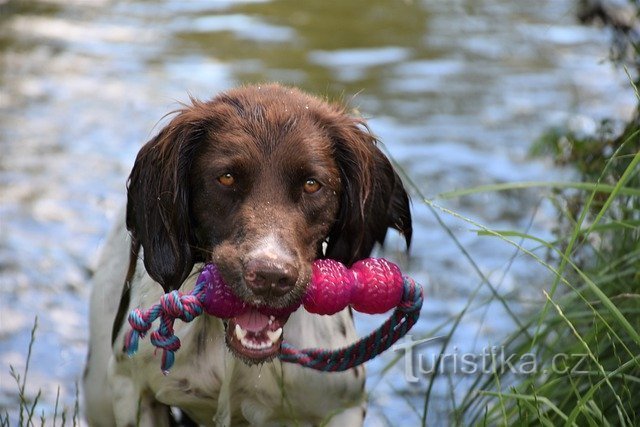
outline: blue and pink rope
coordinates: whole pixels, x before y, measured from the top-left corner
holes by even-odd
[[[335,301],[335,292],[345,292],[345,286],[353,286],[353,290],[347,289],[350,295],[360,305],[352,304],[355,308],[369,313],[386,311],[391,307],[396,307],[390,317],[378,328],[367,336],[348,346],[333,350],[311,348],[300,350],[283,340],[278,358],[283,362],[294,363],[316,370],[328,372],[344,371],[364,363],[380,354],[408,332],[418,320],[423,301],[422,287],[406,276],[401,276],[398,267],[382,259],[368,259],[356,263],[350,271],[336,261],[320,260],[315,262],[311,289],[317,289],[310,299],[307,294],[305,306],[317,313],[332,314],[345,307],[335,307],[322,311],[323,303],[327,306]],[[190,322],[204,313],[216,315],[215,305],[210,299],[211,295],[223,296],[222,308],[217,311],[228,313],[228,308],[241,306],[225,285],[213,265],[207,264],[200,275],[193,290],[187,293],[174,290],[162,296],[159,302],[147,310],[133,309],[128,318],[131,328],[125,336],[125,350],[131,357],[137,352],[139,340],[145,337],[155,320],[159,319],[159,325],[150,335],[151,344],[162,350],[161,370],[167,374],[175,361],[175,353],[181,346],[180,340],[174,333],[175,319]],[[327,294],[326,289],[332,290]]]

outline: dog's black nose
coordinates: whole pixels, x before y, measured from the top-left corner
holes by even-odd
[[[251,260],[246,264],[244,276],[247,286],[251,289],[253,293],[259,296],[265,296],[269,295],[278,297],[286,294],[292,290],[296,283],[298,278],[298,269],[290,264],[280,264],[256,260]]]

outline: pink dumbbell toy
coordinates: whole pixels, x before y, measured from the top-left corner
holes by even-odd
[[[206,263],[197,280],[195,288],[189,293],[174,291],[163,295],[159,303],[146,310],[134,309],[129,316],[129,322],[132,328],[125,337],[125,348],[131,356],[137,351],[138,341],[151,328],[153,320],[160,319],[160,325],[151,335],[152,344],[163,349],[162,370],[167,373],[174,360],[174,352],[180,348],[180,340],[173,334],[173,322],[178,318],[188,323],[203,312],[222,319],[236,318],[252,310],[277,317],[288,316],[302,304],[308,312],[323,315],[333,315],[349,306],[358,311],[369,314],[380,314],[396,308],[390,318],[379,328],[368,336],[349,346],[338,350],[307,349],[299,350],[283,341],[279,357],[282,361],[294,363],[324,371],[336,371],[345,370],[372,358],[389,347],[409,330],[418,319],[423,300],[421,287],[408,277],[403,277],[398,266],[382,258],[368,258],[354,263],[350,269],[337,261],[328,259],[317,260],[313,263],[310,283],[301,302],[289,307],[279,309],[251,306],[237,297],[225,282],[215,265]]]
[[[403,288],[403,277],[397,265],[380,258],[369,258],[356,262],[350,270],[338,261],[327,259],[316,260],[312,266],[311,280],[302,302],[306,310],[312,313],[327,315],[335,314],[350,305],[357,311],[369,314],[383,313],[397,306],[402,296]],[[206,313],[223,319],[239,316],[249,308],[244,302],[234,295],[213,264],[208,264],[198,279],[198,283],[205,281],[205,294],[203,305]],[[280,310],[280,315],[294,312],[300,305],[296,305]],[[272,315],[273,309],[256,309]]]

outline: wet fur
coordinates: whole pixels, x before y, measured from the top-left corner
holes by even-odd
[[[345,425],[362,424],[364,375],[361,368],[338,374],[323,374],[277,361],[251,367],[235,359],[225,347],[222,321],[204,315],[189,324],[176,321],[176,332],[183,344],[170,375],[163,376],[153,349],[145,339],[137,356],[128,359],[122,351],[126,312],[135,307],[150,307],[165,291],[190,289],[203,262],[215,262],[238,296],[255,304],[284,307],[301,298],[309,280],[312,260],[323,257],[336,259],[348,265],[369,255],[375,243],[383,243],[389,227],[400,231],[410,244],[411,226],[408,197],[396,173],[362,120],[348,115],[342,106],[330,104],[291,88],[269,85],[244,87],[227,92],[207,102],[195,101],[176,112],[171,122],[139,152],[129,179],[126,214],[107,242],[94,281],[91,305],[90,353],[84,382],[86,415],[92,425],[128,425],[140,417],[143,425],[168,425],[170,418],[167,406],[178,407],[200,424],[219,424],[320,423],[326,414],[337,412],[332,422]],[[357,339],[348,309],[334,316],[317,316],[298,310],[284,326],[285,339],[301,347],[341,347]],[[257,295],[247,283],[247,266],[255,259],[295,271],[293,289],[283,295],[271,294]],[[310,195],[301,190],[310,176],[322,183],[321,190]],[[237,179],[232,187],[221,185],[216,178],[231,171]]]

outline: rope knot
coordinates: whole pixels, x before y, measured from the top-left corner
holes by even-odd
[[[184,294],[176,290],[163,295],[160,300],[160,304],[165,315],[182,320],[186,322],[189,322],[202,313],[203,307],[199,298],[193,294]]]
[[[331,260],[317,260],[315,265],[320,273],[313,277],[312,285],[316,287],[315,298],[307,298],[304,303],[306,310],[320,314],[332,314],[344,308],[349,301],[345,297],[349,296],[353,309],[367,313],[382,313],[395,307],[393,313],[382,326],[355,343],[337,350],[311,349],[297,349],[287,342],[282,342],[279,359],[284,362],[294,363],[321,371],[344,371],[371,359],[387,349],[408,331],[418,320],[423,301],[423,288],[407,276],[402,276],[398,267],[383,259],[371,259],[358,261],[352,267],[357,273],[358,287],[349,279],[357,277],[343,266],[339,268],[330,264]],[[131,357],[137,351],[139,339],[143,338],[155,320],[160,319],[157,329],[151,333],[150,342],[157,348],[162,350],[162,370],[166,375],[175,361],[175,353],[181,346],[180,340],[174,333],[175,318],[189,323],[204,312],[224,318],[233,317],[236,309],[242,309],[246,306],[229,297],[231,293],[213,265],[209,264],[202,272],[191,292],[184,294],[176,290],[163,295],[159,302],[146,311],[135,309],[130,312],[128,320],[131,328],[125,336],[125,349]],[[336,290],[347,288],[339,303],[328,303],[337,298]],[[215,298],[211,302],[206,298]]]
[[[173,327],[175,319],[180,319],[185,322],[190,322],[203,312],[204,288],[205,282],[199,282],[191,293],[185,294],[175,290],[162,296],[159,302],[146,311],[135,309],[130,312],[128,320],[132,328],[125,336],[125,350],[131,357],[137,352],[140,339],[144,338],[154,321],[159,318],[160,322],[156,330],[151,333],[150,340],[152,345],[163,350],[162,361],[162,370],[166,374],[174,362],[175,357],[174,352],[180,348],[181,344],[179,338],[175,336]]]

